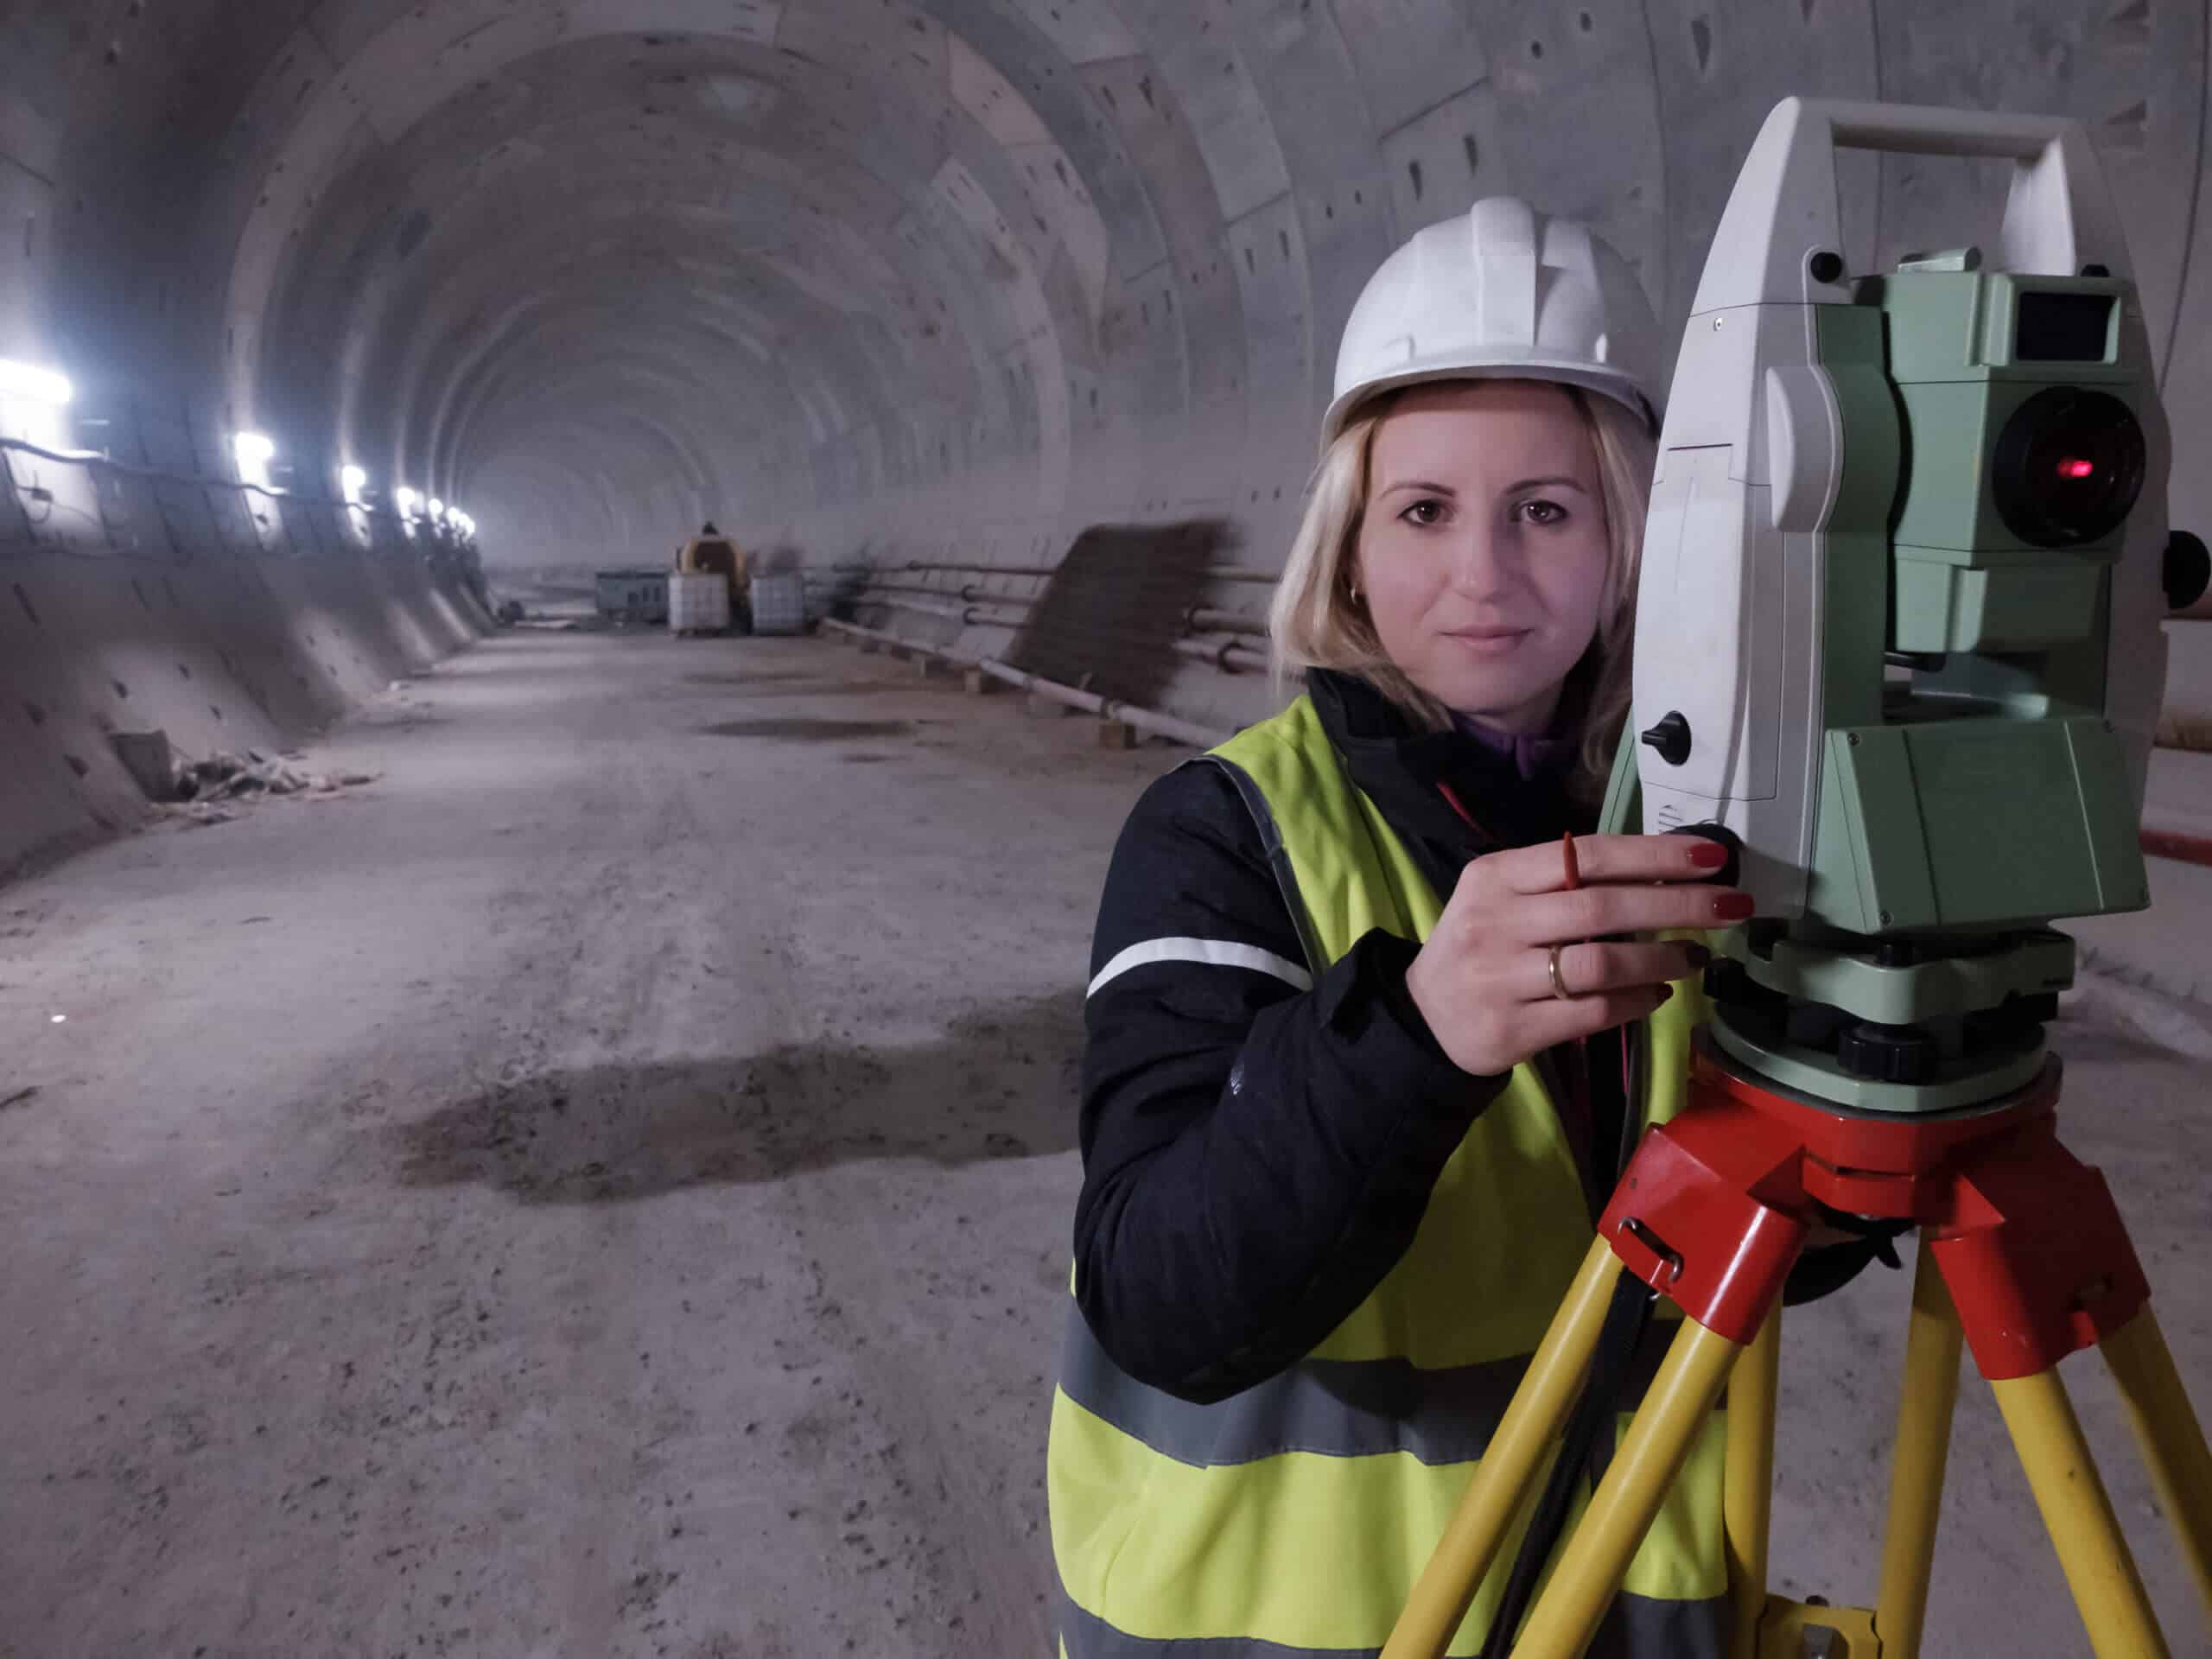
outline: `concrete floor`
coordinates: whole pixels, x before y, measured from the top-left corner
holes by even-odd
[[[1044,720],[829,643],[509,632],[389,698],[314,751],[314,763],[381,773],[370,788],[120,842],[0,893],[0,1654],[37,1659],[126,1655],[998,1656],[1043,1652],[1049,1574],[1039,1471],[1075,1185],[1073,1067],[1091,910],[1120,817],[1175,751],[1101,752],[1084,720]],[[2212,1405],[2212,1278],[2187,1264],[2206,1245],[2212,1134],[2198,1067],[2132,1034],[2101,1001],[2066,1030],[2073,1143],[2119,1191],[2199,1403]],[[1790,1586],[1869,1594],[1904,1284],[1883,1274],[1792,1321],[1777,1559]],[[1928,1653],[1933,1656],[2087,1652],[1985,1392],[1967,1382]],[[2180,1655],[2209,1650],[2101,1376],[2077,1362],[2077,1394]]]

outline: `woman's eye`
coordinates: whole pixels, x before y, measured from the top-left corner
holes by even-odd
[[[1528,522],[1542,526],[1554,525],[1564,521],[1567,516],[1567,509],[1556,503],[1548,500],[1532,500],[1522,504],[1521,513]]]
[[[1400,516],[1402,520],[1421,527],[1431,527],[1443,522],[1445,516],[1444,503],[1433,499],[1425,499],[1413,503]]]

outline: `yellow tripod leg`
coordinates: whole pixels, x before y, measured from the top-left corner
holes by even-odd
[[[1782,1310],[1778,1301],[1751,1344],[1745,1350],[1730,1378],[1724,1497],[1724,1523],[1731,1593],[1735,1611],[1731,1659],[1759,1659],[1760,1624],[1766,1607]]]
[[[1963,1335],[1956,1308],[1923,1235],[1917,1261],[1897,1427],[1886,1534],[1874,1623],[1885,1659],[1917,1659],[1923,1636],[1936,1532],[1960,1376]]]
[[[1599,1339],[1622,1264],[1602,1237],[1595,1241],[1497,1427],[1440,1544],[1416,1584],[1382,1653],[1382,1659],[1440,1659],[1453,1638],[1551,1442],[1557,1437],[1580,1390]]]
[[[1579,1526],[1574,1529],[1513,1651],[1516,1659],[1580,1659],[1742,1351],[1743,1347],[1687,1319]]]
[[[2171,1518],[2185,1558],[2209,1610],[2212,1610],[2212,1449],[2208,1449],[2204,1430],[2192,1411],[2183,1381],[2151,1309],[2146,1306],[2134,1319],[2100,1344],[2120,1388],[2162,1506]]]
[[[1991,1382],[2098,1659],[2170,1659],[2170,1653],[2065,1390],[2056,1370]]]

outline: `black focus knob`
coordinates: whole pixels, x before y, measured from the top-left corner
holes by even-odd
[[[1937,1072],[1941,1052],[1932,1034],[1919,1027],[1861,1022],[1842,1032],[1838,1040],[1837,1058],[1843,1071],[1853,1076],[1879,1082],[1911,1085],[1933,1082]]]
[[[1678,766],[1686,763],[1692,752],[1692,732],[1687,719],[1680,712],[1669,712],[1656,725],[1641,734],[1640,741],[1644,746],[1651,747],[1669,765]]]
[[[2180,612],[2201,601],[2212,582],[2212,554],[2202,539],[2190,531],[2177,531],[2171,533],[2164,555],[2162,576],[2164,589],[2170,610]]]
[[[1669,835],[1700,836],[1721,846],[1728,854],[1727,861],[1717,872],[1703,880],[1712,884],[1729,887],[1738,886],[1742,878],[1743,841],[1733,831],[1716,822],[1679,826],[1668,831]]]

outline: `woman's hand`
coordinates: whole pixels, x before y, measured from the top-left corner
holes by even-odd
[[[1548,1047],[1643,1018],[1667,1000],[1669,982],[1688,977],[1701,966],[1704,951],[1690,943],[1592,942],[1608,936],[1707,929],[1744,922],[1753,914],[1753,900],[1738,890],[1673,885],[1704,882],[1726,863],[1726,849],[1700,836],[1599,836],[1573,842],[1583,886],[1568,891],[1565,849],[1554,842],[1490,854],[1466,866],[1435,928],[1407,972],[1408,989],[1446,1054],[1471,1075],[1498,1075]],[[1557,995],[1551,970],[1552,947],[1560,945],[1559,977],[1569,995]]]

